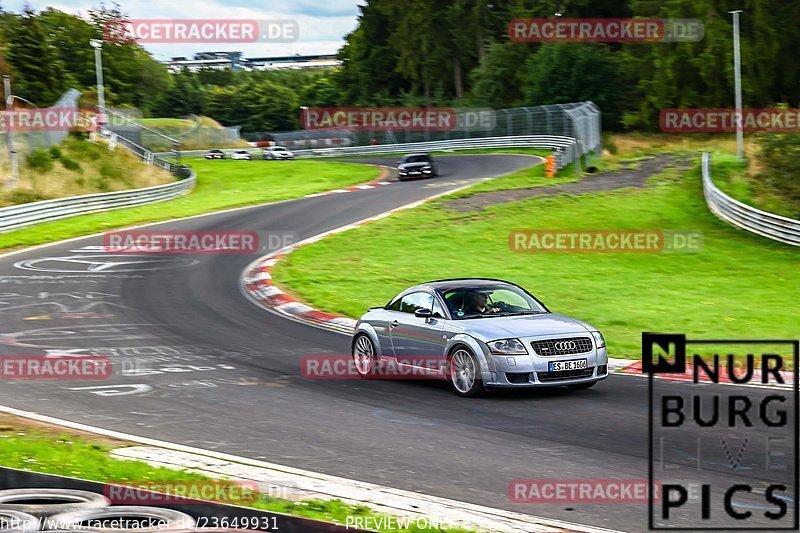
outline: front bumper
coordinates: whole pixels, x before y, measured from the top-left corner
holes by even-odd
[[[484,384],[488,387],[508,388],[553,387],[594,382],[608,378],[608,358],[607,349],[593,347],[591,351],[577,354],[544,357],[533,352],[529,337],[521,340],[529,351],[529,355],[503,356],[493,355],[488,351],[488,347],[484,349],[484,356],[488,368],[483,369]],[[586,358],[587,362],[586,369],[555,372],[549,372],[548,363],[552,361],[566,361]]]
[[[411,178],[418,178],[429,177],[433,175],[433,170],[398,170],[398,177]]]

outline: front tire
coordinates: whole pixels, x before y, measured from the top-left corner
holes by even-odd
[[[353,342],[352,349],[352,354],[354,361],[356,371],[361,378],[369,378],[373,373],[375,369],[377,358],[375,347],[371,339],[367,334],[361,333],[356,336]]]
[[[485,392],[482,381],[480,365],[474,354],[467,347],[461,346],[454,350],[448,361],[447,377],[454,392],[458,395],[464,397],[475,397],[479,396]]]

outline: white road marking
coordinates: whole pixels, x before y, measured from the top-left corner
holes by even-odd
[[[618,533],[613,530],[545,518],[438,497],[325,474],[209,450],[201,449],[95,427],[0,405],[0,412],[144,445],[118,449],[113,452],[116,457],[148,461],[159,465],[183,470],[187,468],[200,470],[207,475],[228,476],[287,486],[314,496],[360,503],[382,511],[405,516],[428,516],[440,518],[489,532],[540,533],[560,533],[566,530],[585,533]]]

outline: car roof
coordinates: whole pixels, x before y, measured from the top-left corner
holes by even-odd
[[[457,289],[475,289],[483,287],[487,285],[504,285],[517,287],[513,283],[502,280],[490,278],[454,278],[448,279],[436,280],[419,284],[413,288],[430,288],[442,292]]]
[[[410,154],[405,154],[403,157],[403,159],[412,157],[416,157],[421,156],[430,157],[430,154],[426,153],[414,153]]]

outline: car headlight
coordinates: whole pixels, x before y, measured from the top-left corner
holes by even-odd
[[[513,338],[509,339],[502,339],[486,343],[489,347],[492,354],[497,355],[525,355],[528,353],[523,343],[518,339]]]
[[[606,345],[605,340],[602,334],[598,331],[592,331],[591,333],[595,341],[596,346],[598,349],[606,347]]]

